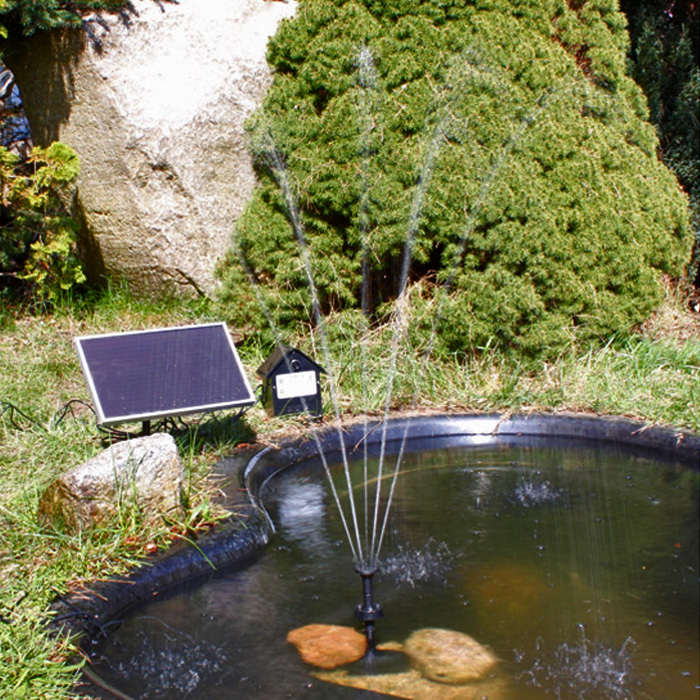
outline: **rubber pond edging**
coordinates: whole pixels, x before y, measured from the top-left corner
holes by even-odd
[[[513,438],[543,438],[602,442],[667,456],[682,462],[685,466],[698,468],[700,457],[700,437],[688,432],[659,427],[623,418],[610,418],[593,416],[586,414],[540,414],[505,416],[498,414],[477,414],[469,415],[414,416],[392,419],[384,426],[381,421],[363,422],[344,427],[330,426],[317,433],[318,440],[308,437],[288,442],[279,447],[268,447],[254,455],[245,470],[245,484],[254,500],[267,479],[285,467],[318,457],[318,444],[322,442],[324,455],[341,455],[340,437],[351,454],[369,439],[375,444],[384,438],[387,442],[402,442],[408,434],[408,440],[425,442],[442,439],[466,438],[464,444],[475,443],[482,444],[486,441]]]
[[[503,416],[499,414],[476,414],[403,417],[382,421],[362,421],[346,426],[326,426],[309,435],[236,457],[235,477],[245,489],[248,501],[243,513],[221,523],[192,543],[179,545],[149,560],[128,574],[94,582],[83,590],[59,598],[51,606],[50,626],[56,633],[67,634],[77,639],[83,649],[96,637],[105,634],[108,623],[128,608],[169,588],[230,565],[243,562],[263,550],[274,532],[274,527],[258,497],[266,480],[284,469],[320,457],[319,447],[330,461],[341,453],[341,440],[350,455],[366,443],[375,447],[385,441],[396,446],[408,440],[413,449],[425,449],[436,441],[445,441],[451,444],[475,445],[536,439],[577,441],[613,444],[676,461],[691,469],[700,470],[700,437],[688,432],[664,428],[622,418],[597,417],[585,414],[542,414]],[[247,460],[244,469],[242,458]]]

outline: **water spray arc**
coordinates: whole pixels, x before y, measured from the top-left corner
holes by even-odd
[[[284,162],[269,133],[264,133],[264,148],[259,150],[259,154],[264,157],[269,168],[274,175],[285,196],[290,222],[298,236],[300,244],[306,253],[305,241],[300,216],[289,183]],[[359,566],[363,559],[363,551],[354,503],[351,497],[351,511],[353,526],[352,532],[327,461],[325,452],[317,435],[312,433],[335,503],[338,509],[343,527],[355,564]],[[234,236],[232,245],[250,283],[255,292],[257,300],[276,339],[278,346],[282,346],[282,333],[275,322],[269,307],[260,290],[255,276],[247,263],[245,256]],[[336,414],[338,430],[341,437],[337,396],[332,371],[329,375],[331,382],[331,398]],[[348,485],[350,485],[348,457],[342,439],[341,440],[343,461]],[[315,309],[318,302],[314,287]],[[306,263],[310,272],[310,264],[307,254]],[[318,320],[322,321],[319,309]],[[353,489],[349,488],[351,495]]]
[[[357,505],[355,490],[350,475],[349,460],[342,434],[339,396],[314,269],[301,209],[297,201],[291,175],[270,124],[260,123],[254,135],[253,148],[274,179],[283,199],[285,212],[298,248],[311,300],[312,316],[318,335],[324,364],[329,368],[328,378],[348,497],[345,505],[334,481],[321,444],[317,442],[318,451],[362,586],[362,601],[354,613],[364,624],[370,648],[374,645],[374,625],[382,614],[382,606],[374,601],[373,578],[380,568],[380,558],[410,425],[408,420],[392,470],[386,470],[387,431],[401,344],[408,326],[408,289],[414,253],[433,173],[441,148],[455,136],[448,133],[455,128],[461,132],[466,128],[455,117],[455,100],[459,99],[461,83],[472,78],[498,82],[498,77],[466,59],[466,68],[454,69],[445,90],[436,93],[431,129],[427,130],[421,161],[416,172],[401,259],[401,263],[393,314],[386,395],[384,399],[379,456],[375,479],[370,478],[367,467],[369,453],[364,445],[364,478],[361,508]],[[360,126],[361,180],[358,223],[362,272],[361,305],[365,322],[359,349],[363,382],[364,420],[367,427],[367,387],[369,383],[367,349],[370,304],[369,275],[372,252],[370,202],[371,161],[381,93],[372,51],[365,45],[359,47],[357,56],[358,120]],[[509,155],[540,115],[554,100],[547,92],[538,101],[534,109],[520,119],[493,159],[479,190],[476,202],[471,206],[454,254],[448,262],[446,282],[435,291],[438,312],[433,320],[428,349],[423,358],[424,366],[430,360],[438,329],[440,306],[452,285],[478,215]],[[248,268],[244,254],[234,242],[234,248],[277,340],[281,344],[281,334],[259,289],[253,272]],[[388,478],[388,494],[383,493],[384,480]],[[371,480],[375,481],[374,494],[370,492]],[[417,396],[414,392],[413,406],[417,404]]]
[[[356,570],[362,581],[362,602],[355,610],[356,617],[362,622],[367,640],[368,653],[372,653],[375,647],[375,623],[382,615],[382,606],[374,601],[373,584],[374,576],[378,570],[378,557],[372,548],[368,551],[364,548],[359,526],[349,462],[342,435],[338,396],[332,371],[330,375],[331,399],[335,413],[337,430],[340,441],[345,478],[349,496],[348,500],[354,529],[355,543],[353,544],[343,507],[334,484],[322,447],[318,445],[326,474],[331,486],[335,501],[341,516],[352,552]],[[288,178],[288,174],[278,150],[270,150],[269,165],[275,174],[278,183],[284,193],[290,218],[303,258],[308,283],[312,296],[314,319],[320,332],[322,348],[327,366],[332,366],[325,330],[325,323],[320,307],[302,221]],[[381,477],[377,481],[377,509],[375,515],[372,543],[374,548],[376,526],[376,515],[379,505]]]
[[[401,267],[392,326],[392,336],[388,375],[388,386],[384,403],[380,448],[374,497],[370,499],[366,444],[364,454],[365,472],[363,496],[364,510],[364,538],[360,531],[355,496],[341,430],[338,396],[334,373],[329,373],[331,397],[342,454],[350,514],[346,514],[320,445],[319,452],[352,554],[356,570],[362,581],[362,603],[356,607],[356,615],[364,624],[370,649],[374,646],[374,624],[382,615],[382,606],[374,601],[373,587],[374,575],[379,571],[381,551],[410,426],[408,421],[391,475],[388,495],[382,512],[382,490],[385,474],[387,431],[401,340],[406,330],[405,306],[408,302],[407,292],[414,249],[432,175],[441,145],[446,142],[445,125],[452,117],[451,103],[452,97],[449,93],[438,108],[435,125],[430,134],[416,178],[401,259]],[[303,221],[283,155],[275,142],[271,127],[265,126],[257,131],[255,147],[258,156],[263,160],[284,198],[285,210],[299,249],[312,302],[313,318],[319,333],[326,366],[332,367],[321,307]],[[369,309],[368,277],[370,252],[369,175],[372,149],[371,141],[379,82],[371,50],[363,45],[358,52],[359,120],[362,127],[362,193],[359,201],[362,267],[363,273],[361,306],[366,315]],[[238,256],[262,306],[269,324],[278,340],[281,336],[257,286],[254,275],[247,265],[243,252],[236,248]],[[360,342],[363,386],[368,386],[366,342]]]

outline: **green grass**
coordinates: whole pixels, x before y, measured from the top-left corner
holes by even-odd
[[[90,400],[72,343],[76,335],[183,324],[208,318],[201,303],[163,302],[148,305],[136,302],[122,290],[116,290],[90,305],[68,306],[49,316],[20,315],[6,319],[0,337],[0,559],[0,698],[54,699],[75,697],[71,691],[76,669],[64,661],[69,658],[68,647],[49,638],[44,629],[49,603],[57,596],[80,587],[85,582],[123,572],[145,556],[154,545],[162,547],[203,522],[209,522],[218,515],[210,500],[211,486],[206,479],[213,461],[233,448],[239,434],[206,425],[183,432],[178,437],[186,474],[184,501],[188,508],[182,523],[163,522],[161,527],[146,527],[135,510],[123,511],[105,527],[80,535],[68,535],[40,522],[36,513],[43,489],[57,476],[93,456],[103,448],[92,411],[85,404]]]
[[[127,510],[99,530],[70,536],[38,521],[37,506],[44,489],[57,476],[103,449],[91,411],[84,404],[89,398],[72,343],[74,336],[218,320],[213,306],[205,302],[168,301],[145,303],[134,300],[120,287],[88,302],[71,303],[43,317],[4,309],[0,338],[0,537],[0,697],[56,700],[76,697],[71,687],[76,674],[71,646],[48,637],[44,625],[51,600],[92,580],[124,571],[139,561],[153,544],[163,547],[186,531],[217,516],[208,477],[211,466],[240,440],[273,440],[309,428],[305,418],[269,419],[257,405],[237,428],[207,420],[177,436],[187,475],[185,522],[146,527],[135,510]],[[572,349],[554,362],[536,364],[484,350],[467,357],[433,357],[404,339],[392,348],[391,328],[374,329],[360,345],[357,332],[340,318],[330,322],[326,332],[329,356],[324,355],[321,335],[284,338],[316,356],[332,375],[341,417],[411,410],[427,412],[534,411],[578,411],[625,416],[700,433],[700,322],[683,311],[679,300],[670,299],[665,314],[638,334],[616,340],[601,348],[579,352]],[[247,338],[239,349],[249,378],[270,351],[255,338]],[[334,413],[326,386],[326,423]]]
[[[614,340],[602,347],[584,350],[570,349],[555,361],[527,360],[484,349],[467,357],[435,357],[426,353],[425,348],[412,346],[410,337],[404,337],[396,348],[392,348],[391,329],[380,329],[366,336],[363,344],[359,335],[340,320],[330,322],[325,334],[328,339],[331,374],[337,378],[342,412],[385,412],[390,391],[389,407],[393,410],[532,412],[537,411],[576,411],[625,416],[657,424],[700,432],[700,320],[684,312],[682,332],[673,327],[663,335],[642,332]],[[393,365],[396,369],[392,379],[387,371]],[[324,345],[317,333],[316,348]],[[320,351],[319,358],[322,365],[324,356]]]

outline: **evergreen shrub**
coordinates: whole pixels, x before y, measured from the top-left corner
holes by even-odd
[[[312,320],[315,299],[324,314],[361,307],[370,321],[385,321],[399,294],[410,300],[412,323],[437,337],[447,352],[494,346],[531,355],[553,355],[570,342],[606,338],[642,322],[662,299],[662,275],[681,275],[691,253],[687,201],[673,176],[657,158],[657,141],[640,88],[626,75],[627,30],[616,0],[301,0],[296,17],[282,24],[267,53],[276,77],[266,100],[249,124],[251,147],[262,183],[234,231],[232,246],[220,268],[223,304],[232,323],[251,329],[269,325],[283,329]]]
[[[700,287],[700,7],[689,1],[669,3],[662,0],[645,0],[641,2],[625,0],[633,43],[632,58],[632,74],[647,95],[651,122],[657,127],[662,160],[672,169],[690,200],[691,218],[695,239],[692,268],[689,276]]]

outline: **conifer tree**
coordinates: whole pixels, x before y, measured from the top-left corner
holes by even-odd
[[[662,160],[673,170],[690,199],[695,242],[691,272],[695,277],[695,283],[700,289],[700,3],[690,0],[624,0],[621,4],[629,19],[632,44],[630,54],[633,64],[632,74],[645,92],[649,101],[651,122],[657,127]]]
[[[120,9],[129,4],[127,0],[78,0],[74,1],[58,0],[0,0],[0,17],[5,27],[9,26],[16,27],[25,35],[29,35],[38,30],[48,30],[68,26],[80,26],[83,14],[92,10],[105,9]]]
[[[301,0],[297,16],[284,23],[270,44],[268,58],[276,75],[265,104],[250,122],[251,145],[262,183],[236,227],[233,245],[222,267],[223,300],[234,323],[251,327],[266,323],[259,309],[260,297],[281,326],[309,318],[313,297],[306,278],[310,269],[323,312],[363,308],[368,320],[382,321],[400,292],[410,299],[414,320],[425,309],[425,328],[437,328],[442,346],[452,352],[494,345],[534,355],[556,353],[570,341],[606,338],[640,323],[661,300],[661,275],[681,275],[690,255],[687,202],[672,174],[657,160],[657,140],[643,93],[626,73],[627,23],[613,0]]]

